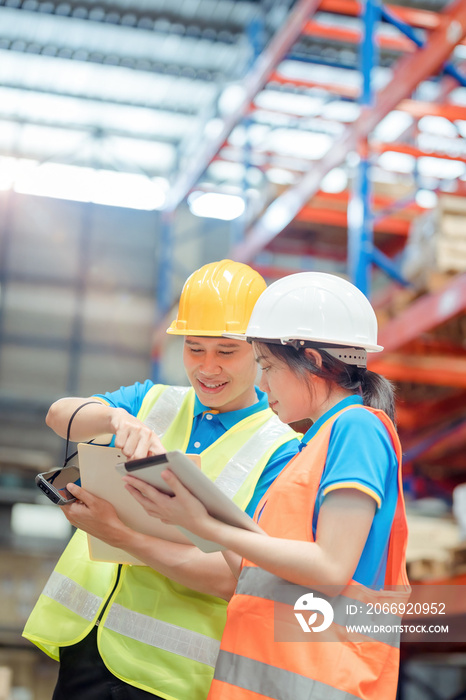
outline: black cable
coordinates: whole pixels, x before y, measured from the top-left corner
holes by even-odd
[[[71,425],[74,418],[78,411],[85,406],[91,404],[95,404],[104,405],[98,401],[89,401],[80,405],[73,413],[70,418],[68,423],[67,432],[65,452],[65,458],[63,466],[64,468],[70,460],[78,454],[77,450],[69,456],[68,455],[69,445],[70,441],[70,437]],[[89,440],[88,444],[93,443],[93,440]]]

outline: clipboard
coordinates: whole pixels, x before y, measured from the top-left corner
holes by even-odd
[[[144,481],[171,495],[172,493],[165,481],[161,478],[161,473],[168,468],[174,473],[187,489],[203,503],[210,515],[227,524],[254,532],[264,534],[262,528],[248,515],[243,511],[227,496],[181,451],[175,450],[164,454],[128,462],[117,468],[121,471]],[[207,540],[192,533],[178,525],[177,529],[204,552],[220,551],[226,548]]]
[[[180,543],[191,544],[190,539],[174,526],[164,524],[159,520],[148,515],[141,505],[130,495],[121,479],[121,474],[117,470],[117,465],[122,465],[127,459],[119,449],[110,447],[94,445],[86,443],[78,443],[78,450],[79,466],[82,486],[91,493],[112,503],[120,519],[131,528],[141,533]],[[89,555],[91,560],[98,561],[139,565],[147,565],[123,550],[107,544],[94,536],[88,535]],[[193,465],[194,470],[198,468]]]

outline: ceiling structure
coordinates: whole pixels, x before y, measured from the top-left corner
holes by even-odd
[[[125,190],[138,190],[140,200],[127,205],[175,212],[189,194],[211,192],[242,197],[245,205],[231,257],[252,263],[270,279],[298,270],[315,268],[345,273],[348,250],[348,207],[358,194],[356,182],[361,160],[370,161],[371,213],[374,241],[384,260],[398,263],[414,221],[427,216],[444,195],[460,198],[466,194],[466,3],[425,0],[386,4],[370,38],[364,31],[363,5],[355,0],[244,0],[133,0],[73,1],[4,0],[0,4],[0,188],[49,195],[59,180],[64,198],[72,192],[80,201],[104,201],[117,176],[125,175]],[[399,286],[374,273],[374,302],[381,307],[381,342],[388,350],[371,364],[398,384],[400,430],[407,446],[407,464],[454,480],[464,479],[466,434],[465,327],[466,286],[464,274],[448,277],[440,290],[425,287],[409,292],[405,307],[385,312]],[[368,70],[361,69],[363,41],[374,41],[375,55]],[[368,73],[371,79],[372,100],[363,100]]]

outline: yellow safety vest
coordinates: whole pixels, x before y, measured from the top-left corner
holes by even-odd
[[[53,658],[59,659],[59,647],[72,645],[85,638],[100,617],[98,636],[98,648],[103,661],[113,674],[127,683],[170,700],[203,700],[208,693],[226,619],[226,602],[216,597],[198,593],[177,583],[148,567],[95,562],[89,560],[87,536],[78,530],[67,546],[28,620],[23,635]],[[243,509],[247,506],[259,478],[268,460],[278,447],[298,436],[289,427],[281,423],[269,408],[253,414],[239,422],[201,454],[203,471]],[[186,450],[191,432],[195,394],[193,388],[156,385],[148,392],[137,416],[158,433],[166,450],[177,449]]]

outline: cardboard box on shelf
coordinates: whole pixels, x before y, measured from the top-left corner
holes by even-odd
[[[439,198],[438,207],[418,217],[412,222],[406,246],[403,255],[401,269],[403,276],[414,284],[417,289],[424,291],[435,291],[431,286],[438,283],[437,274],[454,274],[466,271],[466,199],[444,195]]]

